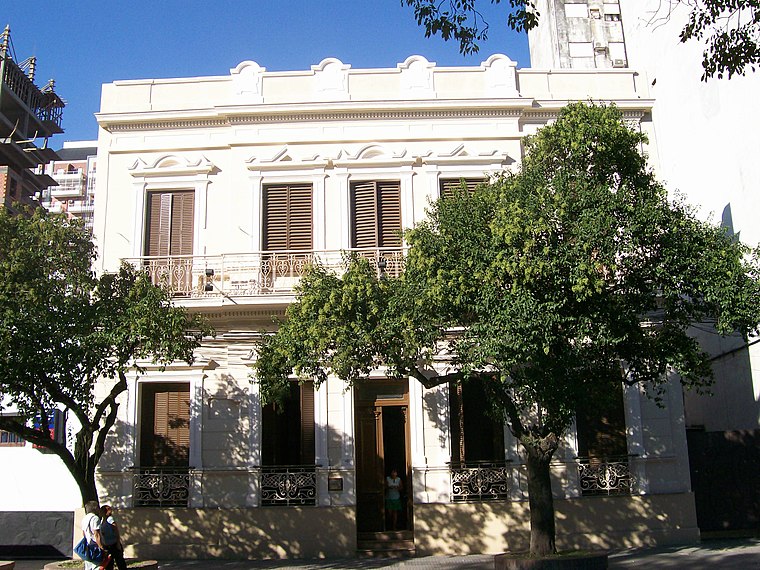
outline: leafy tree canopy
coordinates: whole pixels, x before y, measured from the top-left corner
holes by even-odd
[[[682,7],[689,11],[688,21],[679,34],[679,41],[684,42],[692,40],[704,42],[702,81],[715,76],[722,78],[725,74],[729,79],[733,74],[744,75],[749,69],[754,72],[760,61],[760,4],[755,0],[668,0],[661,4],[656,15],[657,21],[669,20],[674,9]],[[466,55],[479,52],[479,43],[488,38],[489,24],[478,10],[478,0],[401,0],[401,4],[413,8],[417,23],[424,27],[426,37],[438,34],[446,41],[453,39],[459,42],[459,52]],[[507,25],[515,31],[529,31],[537,26],[541,17],[535,0],[508,0]],[[491,0],[491,4],[500,4],[502,0]]]
[[[140,373],[139,361],[146,359],[162,366],[178,359],[192,363],[194,350],[202,336],[212,331],[201,319],[173,306],[167,291],[153,285],[147,275],[124,264],[117,273],[96,276],[91,268],[97,253],[89,234],[78,221],[38,210],[17,216],[0,209],[0,289],[0,427],[53,452],[63,460],[77,482],[84,502],[97,499],[94,476],[95,467],[104,450],[106,435],[115,422],[118,408],[116,398],[127,389],[126,374],[133,369]],[[77,434],[73,453],[50,437],[48,421],[56,409],[67,408],[82,426]],[[96,399],[94,388],[99,378],[115,379],[104,399]],[[31,419],[37,417],[40,428],[34,429]]]
[[[708,322],[721,334],[756,332],[760,318],[760,287],[757,258],[720,228],[698,221],[683,203],[669,201],[665,190],[648,170],[640,150],[647,138],[629,129],[615,107],[574,104],[563,109],[557,121],[525,140],[526,155],[518,172],[502,174],[470,194],[465,190],[431,204],[427,220],[405,234],[409,249],[401,278],[381,278],[365,259],[350,258],[342,277],[314,266],[301,283],[297,302],[290,306],[278,332],[262,341],[256,370],[265,400],[278,399],[291,373],[321,382],[330,374],[354,383],[382,365],[390,376],[412,376],[428,386],[487,375],[486,390],[493,411],[505,419],[526,453],[531,511],[531,553],[540,554],[554,550],[554,522],[548,464],[581,405],[603,401],[618,393],[621,382],[643,384],[655,395],[662,390],[671,372],[679,373],[682,384],[700,389],[710,383],[710,361],[688,330],[693,323]]]

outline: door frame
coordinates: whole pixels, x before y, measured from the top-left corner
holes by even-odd
[[[361,442],[357,440],[355,447],[357,457],[355,458],[356,474],[356,498],[358,506],[360,500],[362,476],[360,470],[363,463],[357,455],[361,453],[376,453],[382,467],[382,496],[384,500],[385,462],[385,444],[383,440],[383,408],[390,407],[402,408],[402,412],[404,419],[404,447],[405,465],[396,466],[404,471],[400,474],[404,477],[405,495],[409,498],[413,497],[412,488],[410,416],[411,411],[410,407],[409,380],[391,380],[384,378],[368,380],[356,384],[354,392],[355,424],[355,433],[358,439],[362,433],[359,427],[362,413],[371,413],[375,416],[374,431],[374,450],[364,449]],[[413,514],[412,501],[408,501],[406,507],[407,530],[411,531],[413,527]],[[383,523],[383,531],[385,526],[385,509],[383,500],[381,504],[381,519]],[[357,529],[362,526],[357,519]],[[360,514],[357,506],[357,518]]]

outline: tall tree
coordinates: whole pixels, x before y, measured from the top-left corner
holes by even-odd
[[[619,393],[620,385],[641,383],[657,398],[674,371],[686,387],[707,387],[711,377],[709,358],[687,331],[694,322],[711,322],[721,335],[756,332],[760,318],[760,283],[757,258],[719,228],[696,220],[684,204],[669,202],[665,190],[648,170],[640,150],[647,138],[627,128],[617,108],[573,103],[562,111],[557,121],[525,140],[526,155],[518,171],[502,175],[470,195],[466,190],[432,204],[427,220],[406,234],[409,247],[404,274],[398,279],[379,277],[366,261],[351,258],[342,277],[318,267],[312,268],[300,286],[299,295],[277,333],[263,340],[255,370],[265,399],[277,399],[292,372],[320,383],[331,374],[352,383],[382,365],[395,377],[412,376],[428,387],[449,381],[465,382],[477,375],[492,379],[484,384],[491,407],[506,423],[523,448],[528,474],[532,555],[543,555],[555,551],[554,509],[550,481],[550,462],[581,404],[603,402]],[[433,364],[442,347],[452,356],[444,372]]]
[[[25,216],[14,216],[0,208],[0,319],[0,427],[56,454],[63,461],[78,485],[83,502],[98,499],[95,477],[95,468],[105,448],[107,435],[117,419],[118,396],[127,389],[127,373],[131,370],[142,373],[139,362],[149,360],[162,366],[177,359],[192,362],[194,349],[202,336],[212,332],[198,316],[189,316],[184,309],[172,305],[167,291],[152,284],[147,274],[123,264],[118,273],[106,273],[99,277],[91,271],[96,251],[89,234],[79,222],[37,210]],[[80,425],[72,452],[65,444],[51,437],[49,422],[57,409],[67,409]],[[105,397],[96,398],[94,388],[99,379],[110,379]]]
[[[760,63],[760,4],[755,0],[666,0],[658,5],[653,21],[660,23],[669,21],[675,9],[688,10],[688,20],[678,35],[681,42],[696,41],[704,43],[702,81],[715,76],[722,78],[725,74],[729,79],[733,74],[743,75],[749,70],[754,71]],[[417,24],[424,27],[426,37],[438,34],[446,41],[453,39],[459,42],[459,49],[462,54],[470,54],[479,52],[479,43],[488,38],[489,23],[478,10],[478,0],[401,0],[401,4],[412,7]],[[508,0],[507,26],[518,32],[531,30],[538,25],[540,16],[537,0]],[[491,0],[491,4],[500,4],[502,0]]]

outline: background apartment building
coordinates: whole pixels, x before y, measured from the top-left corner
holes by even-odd
[[[72,142],[64,142],[62,149],[57,151],[58,158],[45,165],[44,170],[57,184],[47,187],[38,196],[40,204],[51,212],[58,213],[62,212],[73,218],[79,218],[83,220],[85,227],[92,231],[95,193],[97,141],[76,141]]]
[[[48,138],[61,132],[62,112],[65,104],[55,92],[52,80],[40,89],[35,83],[36,57],[31,57],[19,62],[14,52],[10,30],[7,25],[0,36],[0,206],[13,209],[15,203],[33,205],[35,195],[54,183],[43,171],[42,166],[57,157],[48,147]]]

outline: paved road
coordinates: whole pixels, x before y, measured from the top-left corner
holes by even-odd
[[[724,570],[760,570],[760,539],[742,539],[738,540],[710,540],[694,546],[673,547],[625,551],[611,554],[609,568],[614,569],[637,568],[657,570]],[[293,570],[360,569],[390,568],[401,569],[484,570],[493,568],[493,557],[488,555],[472,555],[453,557],[421,557],[400,561],[389,559],[356,559],[313,561],[213,561],[209,560],[187,561],[162,561],[159,565],[160,570],[198,570],[205,569],[236,570],[251,570],[281,568],[289,568]],[[35,560],[23,560],[16,563],[16,570],[41,570],[47,561]]]

